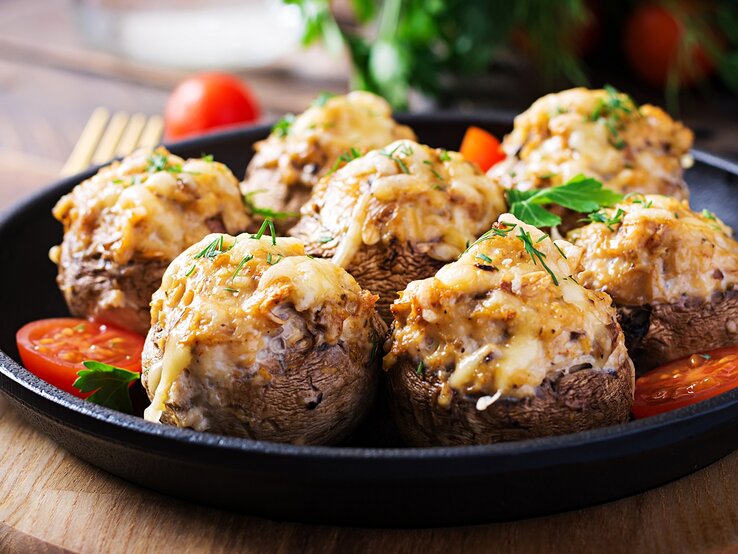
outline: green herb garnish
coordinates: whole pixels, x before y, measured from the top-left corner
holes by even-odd
[[[413,154],[413,149],[404,143],[400,143],[394,148],[389,152],[381,151],[381,154],[385,156],[394,161],[403,173],[409,174],[410,172],[404,160],[400,158],[395,156],[395,153],[398,152],[404,156],[409,156]]]
[[[622,149],[627,145],[618,134],[624,123],[624,118],[630,115],[639,113],[637,106],[630,96],[620,92],[610,85],[605,85],[604,88],[607,94],[606,99],[599,99],[595,108],[588,118],[591,121],[600,121],[606,126],[613,144],[618,149]]]
[[[443,162],[450,161],[451,161],[451,157],[447,149],[441,149],[439,153],[439,160]]]
[[[607,213],[602,210],[588,214],[587,217],[579,221],[583,221],[601,223],[605,224],[610,231],[614,231],[613,226],[621,224],[625,213],[621,208],[618,208],[613,216],[609,217]]]
[[[201,159],[206,162],[213,162],[214,160],[214,156],[211,154],[207,154],[201,153]]]
[[[261,207],[257,206],[252,199],[253,196],[267,191],[264,189],[254,190],[243,195],[243,202],[245,206],[253,215],[257,215],[265,218],[278,219],[286,219],[300,216],[299,213],[293,212],[281,212],[273,210],[269,208]]]
[[[539,227],[553,226],[561,224],[561,218],[545,209],[543,205],[555,204],[582,213],[589,213],[614,204],[621,200],[624,196],[604,187],[600,181],[580,174],[561,185],[548,188],[526,191],[512,189],[507,192],[508,202],[510,206],[510,212],[523,222]]]
[[[223,235],[220,235],[210,243],[204,249],[194,256],[194,259],[208,258],[211,259],[231,249],[224,249],[223,242]]]
[[[487,263],[492,263],[493,260],[483,253],[480,253],[475,256]]]
[[[331,98],[335,96],[335,93],[330,92],[326,91],[322,91],[318,95],[312,103],[313,106],[321,107],[325,106],[326,102]]]
[[[521,228],[519,228],[520,233],[516,237],[523,242],[525,250],[529,255],[535,265],[541,264],[545,271],[550,275],[552,280],[555,285],[559,284],[557,277],[551,269],[545,262],[546,254],[536,249],[531,238],[530,233]]]
[[[319,242],[322,244],[324,244],[333,240],[334,240],[334,237],[330,236],[322,236],[321,238],[320,236]]]
[[[702,217],[712,221],[717,221],[716,217],[714,213],[704,208],[701,212]]]
[[[333,165],[331,169],[326,175],[330,175],[337,171],[341,164],[342,163],[348,163],[362,156],[362,154],[359,150],[354,147],[351,147],[350,150],[340,155]]]
[[[187,277],[188,277],[193,274],[196,268],[196,264],[193,264],[191,268],[189,270],[185,275]]]
[[[140,377],[140,373],[119,368],[97,361],[88,360],[83,362],[85,369],[77,372],[78,377],[72,385],[83,393],[93,392],[85,399],[93,403],[126,413],[132,413],[132,405],[129,390],[130,385]]]
[[[282,138],[286,137],[289,133],[292,125],[297,117],[294,114],[288,113],[281,118],[276,122],[272,128],[272,133],[276,135],[277,137]]]
[[[225,286],[227,287],[223,287],[225,291],[233,293],[237,293],[238,291],[237,289],[230,287]]]
[[[272,245],[276,245],[276,239],[277,237],[275,228],[272,220],[267,218],[263,221],[259,230],[256,234],[252,234],[250,238],[260,240],[267,229],[269,229],[272,241]]]
[[[237,266],[235,271],[234,272],[231,277],[231,280],[234,280],[238,275],[242,269],[245,264],[249,261],[253,259],[253,255],[248,255],[244,256]]]
[[[417,368],[416,372],[419,377],[422,377],[423,373],[424,365],[422,359],[417,367]]]

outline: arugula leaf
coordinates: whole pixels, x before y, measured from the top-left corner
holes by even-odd
[[[94,392],[86,400],[115,410],[127,413],[132,413],[132,405],[129,390],[130,385],[140,377],[140,373],[119,368],[100,362],[90,360],[82,362],[86,369],[78,372],[78,377],[72,385],[83,393]]]
[[[596,179],[579,174],[563,184],[555,187],[527,191],[509,190],[507,194],[511,213],[521,220],[529,224],[540,227],[557,225],[561,223],[561,218],[540,206],[554,204],[582,213],[589,213],[614,204],[622,200],[622,195],[604,187],[601,182]]]

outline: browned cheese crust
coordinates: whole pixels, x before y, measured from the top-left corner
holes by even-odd
[[[560,185],[579,174],[597,178],[609,188],[625,194],[633,192],[660,194],[681,198],[688,198],[688,190],[683,178],[683,169],[693,163],[689,153],[693,140],[693,133],[659,108],[649,105],[636,106],[627,95],[613,91],[577,88],[541,97],[527,110],[515,118],[514,130],[502,142],[507,159],[491,168],[489,174],[504,187],[526,190]]]
[[[731,238],[731,230],[709,212],[696,213],[690,210],[686,202],[655,195],[632,197],[604,213],[611,219],[620,210],[619,222],[611,224],[593,223],[569,233],[567,239],[584,248],[583,269],[578,278],[583,285],[609,293],[618,309],[629,352],[639,373],[673,360],[695,353],[738,343],[738,297],[734,288],[738,277],[738,243]]]
[[[290,234],[302,240],[311,255],[328,258],[349,271],[361,285],[380,296],[378,305],[380,313],[387,322],[391,321],[389,307],[400,290],[412,280],[431,276],[444,264],[457,258],[467,245],[488,229],[505,207],[504,192],[474,166],[456,153],[433,149],[410,141],[399,141],[379,150],[375,150],[351,162],[319,183],[310,200],[302,209],[302,218]]]
[[[391,308],[395,318],[384,361],[388,373],[391,404],[398,427],[408,443],[418,446],[480,444],[568,433],[624,422],[628,419],[634,391],[634,371],[609,296],[582,288],[571,276],[578,268],[579,249],[564,241],[553,242],[536,229],[504,214],[501,218],[503,235],[487,234],[457,261],[444,267],[432,278],[411,283]],[[520,232],[529,233],[530,243],[544,255],[550,274],[527,253]]]
[[[254,439],[305,444],[331,444],[343,439],[361,420],[374,400],[378,377],[378,349],[386,329],[373,308],[377,297],[361,289],[352,277],[329,261],[306,258],[303,246],[293,239],[252,239],[245,235],[224,238],[210,253],[196,258],[219,238],[213,234],[180,255],[168,269],[152,303],[153,326],[144,345],[142,381],[153,404],[145,412],[145,418],[181,427]]]
[[[241,185],[242,191],[255,206],[284,214],[296,214],[290,217],[281,217],[275,220],[279,233],[284,233],[296,223],[300,209],[308,199],[313,188],[319,180],[341,162],[340,157],[350,156],[353,151],[361,153],[384,146],[398,139],[414,139],[415,135],[409,127],[397,124],[392,118],[390,105],[383,99],[367,92],[353,92],[346,95],[329,98],[324,103],[311,106],[303,113],[295,117],[288,127],[279,127],[266,139],[257,143],[254,147],[256,152],[247,169],[245,178]],[[260,217],[255,217],[255,225],[259,225]]]
[[[94,317],[145,334],[150,326],[149,303],[169,262],[184,249],[210,232],[219,231],[235,233],[246,228],[248,221],[239,193],[237,180],[223,164],[196,159],[182,160],[160,147],[154,151],[141,150],[118,162],[102,168],[96,175],[79,185],[59,200],[53,211],[54,216],[64,225],[64,238],[60,247],[54,247],[49,255],[59,268],[57,281],[72,314],[83,317]]]

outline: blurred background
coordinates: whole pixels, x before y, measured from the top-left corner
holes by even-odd
[[[470,0],[57,0],[0,0],[0,206],[57,178],[96,107],[102,130],[110,113],[141,114],[153,129],[160,125],[149,116],[163,116],[170,95],[181,82],[205,72],[229,73],[236,81],[199,77],[178,89],[175,108],[166,110],[167,135],[174,138],[210,130],[215,126],[258,121],[271,122],[285,112],[301,112],[319,92],[363,88],[383,95],[401,112],[439,109],[523,111],[538,95],[576,85],[599,87],[608,82],[638,100],[663,106],[695,130],[697,146],[738,161],[738,3],[733,0],[517,0],[513,2]],[[198,95],[205,105],[192,109],[188,99]]]

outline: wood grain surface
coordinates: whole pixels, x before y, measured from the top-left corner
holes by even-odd
[[[543,518],[480,526],[435,529],[393,530],[330,527],[271,521],[203,507],[156,493],[121,480],[78,460],[26,424],[0,395],[0,547],[0,552],[97,552],[112,553],[187,552],[314,552],[318,553],[391,552],[431,554],[453,552],[701,552],[738,551],[738,452],[706,468],[678,481],[643,494],[596,507]],[[443,509],[443,496],[439,495],[439,509]]]
[[[647,493],[600,506],[544,518],[484,526],[438,529],[396,530],[341,528],[272,521],[208,508],[167,497],[126,482],[82,462],[27,425],[0,394],[0,554],[88,552],[95,553],[206,552],[312,552],[320,553],[391,552],[431,554],[437,552],[738,552],[738,452],[690,476]],[[0,210],[55,179],[92,110],[101,104],[112,110],[160,114],[169,89],[185,75],[180,71],[148,67],[85,48],[74,31],[69,0],[0,0]],[[341,90],[346,81],[297,78],[284,68],[274,72],[253,72],[245,76],[262,102],[267,117],[304,108],[319,90]],[[738,160],[738,102],[718,96],[711,101],[685,103],[683,117],[697,131],[697,145]],[[528,102],[524,94],[509,98],[490,98],[510,106]],[[444,509],[446,491],[439,494],[439,511]]]

